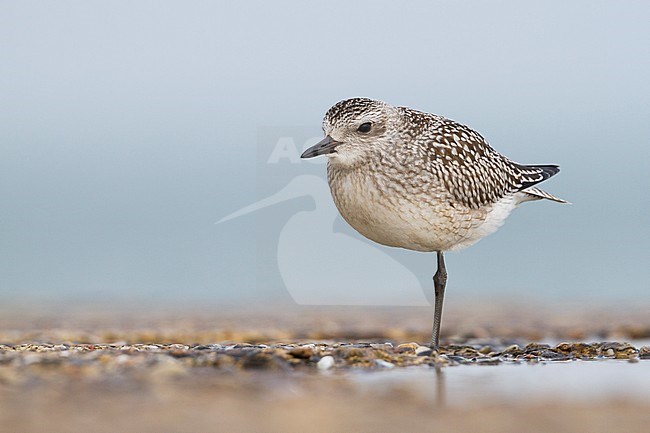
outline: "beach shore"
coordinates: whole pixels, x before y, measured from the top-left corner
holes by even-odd
[[[471,305],[445,311],[442,350],[436,354],[426,350],[431,311],[425,308],[315,307],[283,306],[262,309],[246,307],[161,307],[145,309],[136,305],[99,308],[77,305],[57,308],[21,306],[5,307],[0,320],[0,424],[5,432],[80,432],[84,431],[185,432],[222,431],[252,432],[411,431],[473,431],[492,432],[647,431],[650,418],[650,322],[643,305],[615,309],[545,306],[533,309],[515,305],[499,306]]]

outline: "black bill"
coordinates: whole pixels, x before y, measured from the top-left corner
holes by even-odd
[[[335,149],[340,143],[331,138],[328,134],[325,138],[315,145],[305,150],[301,156],[301,158],[311,158],[316,156],[330,154],[335,152]]]

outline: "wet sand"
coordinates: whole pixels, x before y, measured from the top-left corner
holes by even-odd
[[[182,432],[233,431],[241,432],[424,431],[539,432],[543,431],[646,432],[650,423],[650,318],[643,306],[611,309],[546,306],[542,308],[468,306],[446,309],[441,353],[429,353],[424,345],[429,333],[430,309],[413,308],[274,307],[263,310],[252,308],[144,308],[131,306],[37,308],[33,306],[5,307],[0,320],[0,424],[6,432],[80,432],[85,431]]]

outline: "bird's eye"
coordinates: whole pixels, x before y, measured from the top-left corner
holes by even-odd
[[[366,133],[370,132],[372,125],[370,122],[365,122],[358,127],[358,131],[362,133]]]

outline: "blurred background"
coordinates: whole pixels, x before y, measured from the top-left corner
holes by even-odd
[[[20,1],[0,4],[0,296],[4,302],[142,302],[222,304],[296,301],[278,264],[279,239],[293,216],[331,204],[328,197],[297,190],[268,206],[215,225],[222,218],[281,191],[299,176],[325,177],[324,162],[300,162],[294,155],[322,134],[319,123],[329,107],[343,98],[365,96],[450,117],[476,129],[499,151],[521,163],[557,163],[563,170],[543,188],[574,203],[570,206],[541,202],[527,204],[515,211],[501,230],[464,252],[448,254],[449,300],[509,298],[612,304],[648,302],[650,291],[650,164],[650,4],[644,1],[500,2],[412,2],[407,5],[387,1],[273,2],[70,1],[62,2]],[[288,237],[284,247],[336,259],[349,239],[366,243],[338,218],[322,230],[342,235],[323,245],[301,243],[300,237]],[[379,248],[381,253],[405,267],[417,280],[427,298],[434,256]],[[330,284],[346,287],[364,280],[333,262],[327,265]],[[366,283],[385,278],[381,265]],[[285,268],[291,269],[292,255],[287,255]]]

